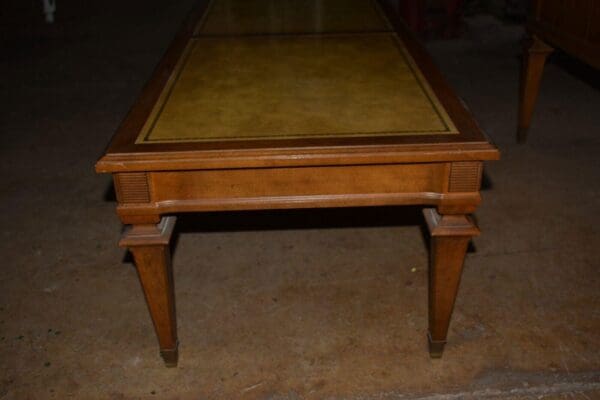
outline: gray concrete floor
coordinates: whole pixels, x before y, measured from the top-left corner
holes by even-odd
[[[429,42],[428,47],[455,88],[502,151],[502,160],[487,165],[483,205],[476,213],[482,232],[468,256],[444,359],[430,361],[425,347],[427,254],[418,210],[386,208],[223,214],[181,218],[174,261],[181,347],[180,367],[164,369],[133,266],[116,244],[122,227],[115,215],[110,176],[96,176],[92,166],[145,82],[192,1],[60,2],[57,26],[47,27],[12,18],[4,33],[1,71],[0,224],[0,399],[82,398],[89,399],[436,399],[600,399],[600,310],[599,306],[600,206],[600,94],[597,76],[560,57],[547,68],[529,143],[519,146],[514,143],[521,29],[484,16],[471,19],[462,39]]]

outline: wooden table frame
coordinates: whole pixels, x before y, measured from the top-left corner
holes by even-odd
[[[135,141],[169,77],[206,6],[206,1],[200,1],[166,53],[140,97],[120,127],[104,155],[95,166],[98,172],[113,174],[118,203],[116,211],[123,224],[128,225],[119,244],[129,249],[133,255],[159,342],[161,354],[167,366],[176,366],[178,354],[174,293],[169,244],[175,221],[174,214],[190,212],[266,209],[400,205],[423,205],[425,218],[432,238],[429,286],[429,343],[431,357],[442,355],[468,242],[480,232],[468,214],[475,211],[481,199],[479,192],[484,161],[498,159],[499,152],[484,136],[462,103],[448,86],[426,53],[399,21],[391,22],[461,134],[452,135],[334,138],[152,144],[136,145]]]

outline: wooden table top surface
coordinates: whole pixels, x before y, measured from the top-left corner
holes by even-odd
[[[398,22],[389,20],[376,0],[212,0],[201,1],[157,68],[153,77],[116,134],[105,155],[97,165],[97,171],[106,172],[128,169],[127,160],[150,167],[153,160],[161,159],[162,167],[172,170],[176,165],[167,166],[164,156],[190,159],[190,151],[199,159],[229,156],[226,152],[257,151],[263,156],[283,151],[293,159],[290,149],[299,149],[296,155],[303,156],[313,148],[319,151],[378,146],[416,146],[445,144],[454,146],[455,152],[475,151],[481,159],[497,158],[496,150],[482,134],[463,104],[449,88],[423,49]]]

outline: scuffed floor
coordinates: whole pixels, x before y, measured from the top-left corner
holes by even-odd
[[[521,29],[484,16],[471,19],[462,39],[428,43],[434,58],[486,131],[502,150],[502,160],[487,165],[483,204],[476,214],[482,233],[469,252],[444,359],[430,360],[426,350],[427,254],[420,213],[416,208],[383,208],[234,213],[180,217],[174,261],[181,355],[178,369],[164,369],[131,260],[116,245],[122,227],[115,215],[110,177],[95,175],[93,164],[151,72],[192,2],[130,1],[125,4],[112,0],[85,5],[67,1],[59,3],[56,27],[22,26],[12,19],[12,35],[5,36],[1,86],[0,213],[0,399],[8,399],[384,399],[439,400],[460,399],[600,399],[600,195],[600,93],[597,75],[562,57],[548,65],[529,140],[527,145],[515,145],[516,107]]]

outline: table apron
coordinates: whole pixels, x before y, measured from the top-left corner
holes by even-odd
[[[481,177],[481,162],[454,163],[435,163],[271,168],[140,172],[115,174],[115,185],[119,204],[118,211],[123,220],[129,215],[157,214],[202,211],[366,206],[387,205],[445,205],[463,207],[458,212],[472,212],[479,202],[479,181]]]

